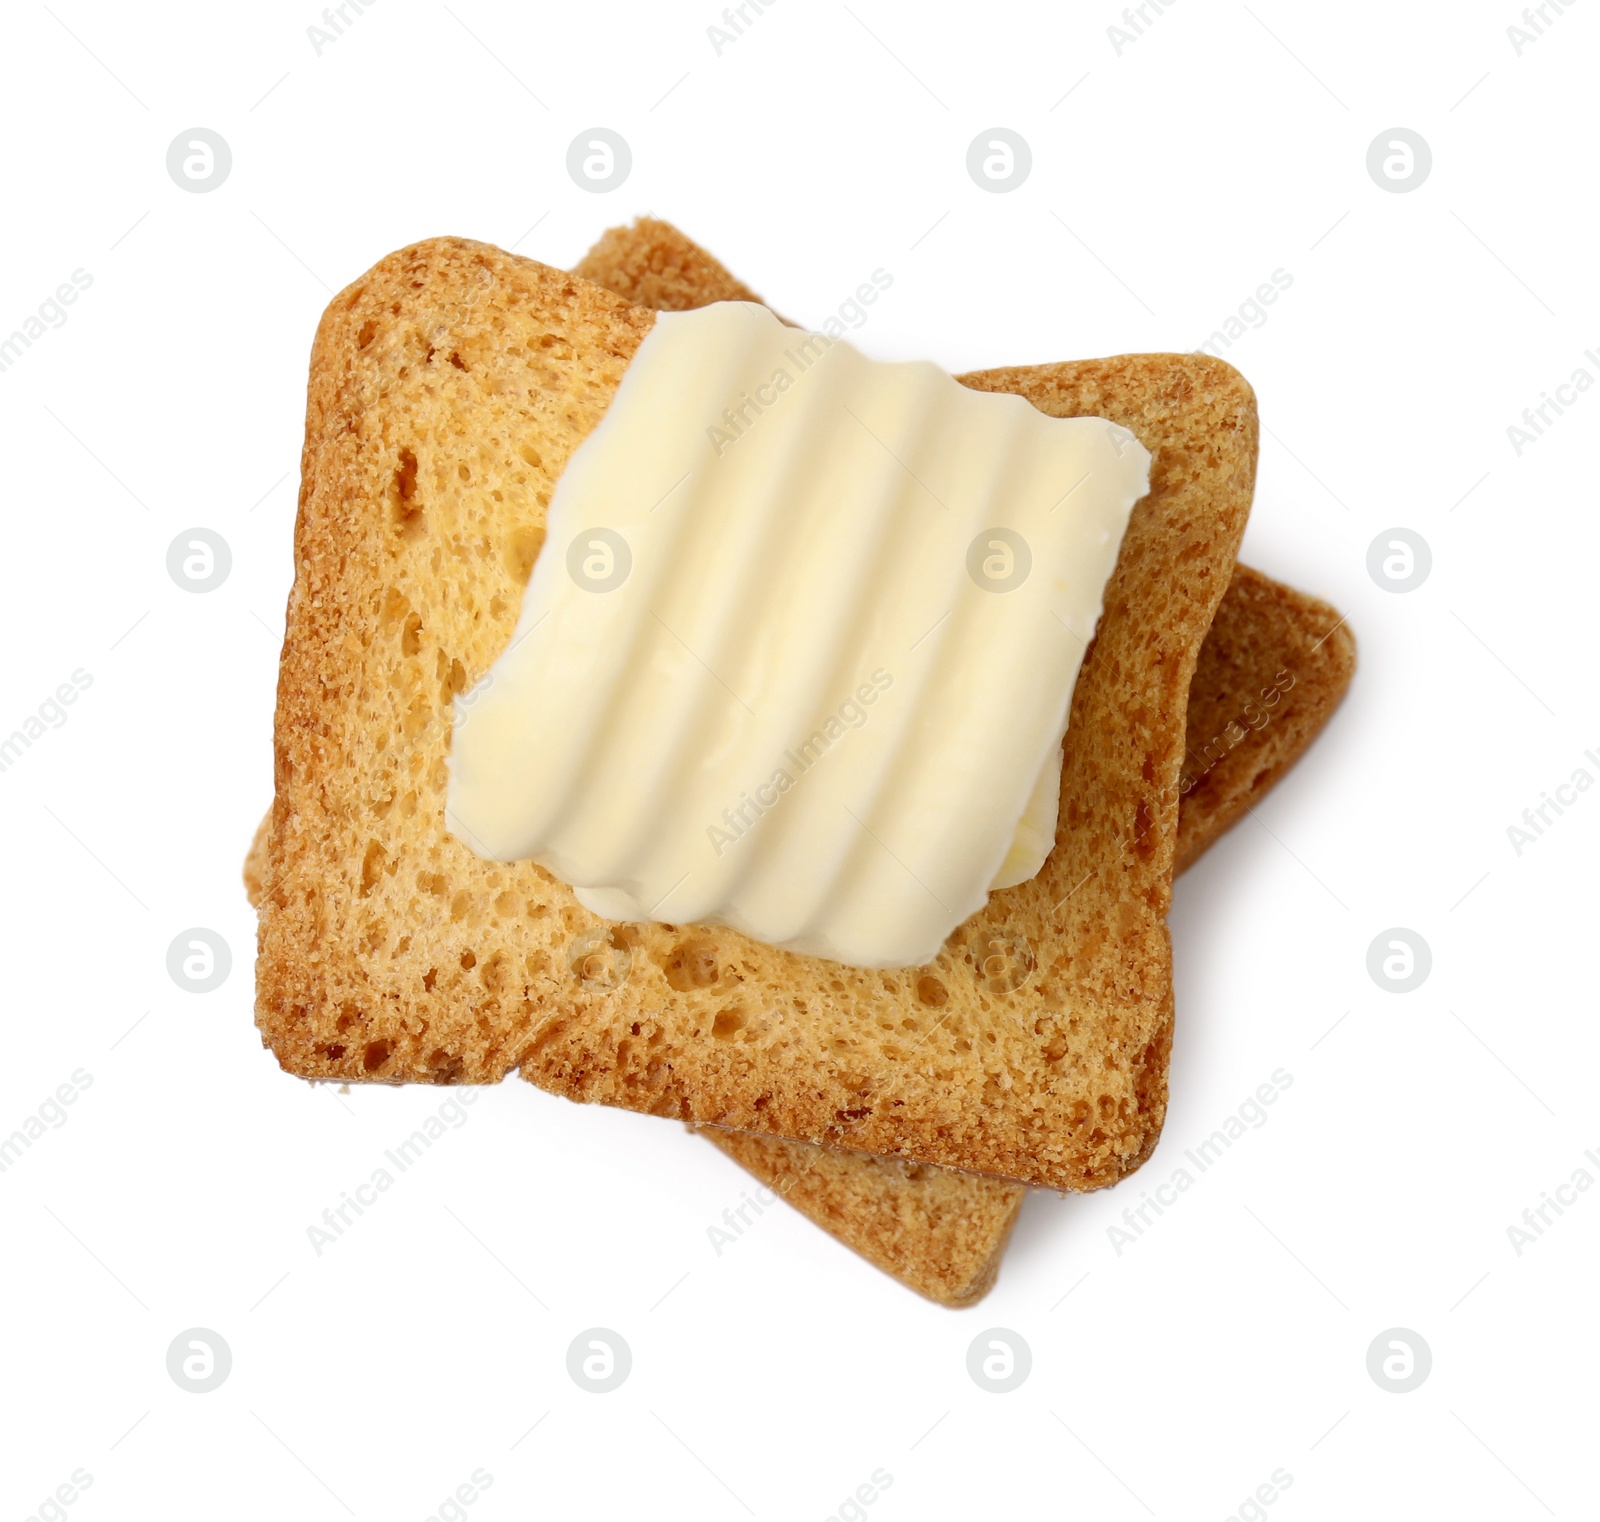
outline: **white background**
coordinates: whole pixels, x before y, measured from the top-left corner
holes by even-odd
[[[1600,1149],[1592,940],[1598,793],[1587,793],[1518,857],[1506,830],[1600,746],[1594,676],[1594,431],[1600,396],[1588,392],[1519,457],[1506,430],[1600,346],[1593,289],[1596,11],[1578,6],[1517,54],[1513,1],[1404,7],[1183,0],[1116,52],[1113,5],[980,7],[959,18],[891,0],[781,0],[717,55],[712,2],[562,8],[382,0],[317,55],[312,4],[60,5],[7,12],[0,334],[22,323],[77,268],[94,283],[0,378],[6,550],[0,733],[10,732],[80,667],[93,685],[0,779],[6,985],[0,1135],[82,1068],[93,1083],[0,1178],[0,1517],[26,1517],[79,1467],[94,1478],[63,1514],[78,1518],[427,1518],[477,1468],[493,1477],[464,1515],[826,1519],[876,1469],[894,1478],[864,1515],[884,1521],[1005,1514],[1223,1519],[1282,1468],[1272,1518],[1591,1516],[1599,1190],[1586,1193],[1518,1256],[1506,1229]],[[387,251],[433,233],[467,234],[566,266],[606,227],[647,211],[672,219],[795,319],[819,324],[878,266],[894,279],[856,339],[871,353],[967,367],[1196,346],[1278,268],[1293,285],[1229,354],[1257,387],[1265,431],[1246,560],[1348,610],[1362,660],[1349,700],[1301,766],[1177,888],[1178,1023],[1165,1140],[1142,1174],[1104,1196],[1030,1200],[992,1296],[961,1314],[927,1305],[782,1207],[717,1257],[706,1234],[750,1180],[676,1124],[568,1104],[508,1081],[320,1257],[306,1230],[448,1093],[312,1087],[281,1074],[251,1025],[254,928],[238,866],[271,790],[270,720],[290,553],[308,348],[323,303]],[[1107,1228],[1280,1066],[1294,1079],[1269,1116],[1120,1256]],[[580,1391],[564,1369],[574,1334],[598,1324],[627,1338],[634,1372],[615,1394]],[[194,996],[167,977],[166,947],[187,926],[218,930],[235,954],[226,984]],[[596,124],[624,134],[635,164],[619,190],[588,194],[566,175],[567,144]],[[996,125],[1028,139],[1034,169],[1014,193],[986,194],[966,174],[967,144]],[[222,534],[234,558],[225,586],[194,596],[168,578],[167,544],[194,525]],[[198,125],[228,140],[232,175],[208,195],[180,191],[164,168],[169,142]],[[179,1390],[164,1365],[174,1335],[200,1325],[228,1341],[234,1367],[214,1394]],[[1435,162],[1420,189],[1388,194],[1367,175],[1367,145],[1395,125],[1423,134]],[[1033,1374],[1011,1395],[985,1393],[966,1374],[967,1345],[992,1326],[1027,1340]],[[1409,1395],[1380,1389],[1365,1369],[1372,1338],[1398,1325],[1432,1347],[1432,1375]],[[1406,996],[1374,986],[1366,948],[1391,925],[1426,937],[1434,970]],[[1432,546],[1428,582],[1397,596],[1368,576],[1368,544],[1398,524]]]

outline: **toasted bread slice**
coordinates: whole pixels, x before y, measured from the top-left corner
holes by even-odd
[[[1014,391],[1054,416],[1102,415],[1133,429],[1155,456],[1151,493],[1136,507],[1072,704],[1056,850],[1038,878],[996,894],[927,968],[875,973],[784,953],[718,927],[607,926],[536,866],[480,861],[444,832],[442,806],[451,699],[504,648],[543,528],[543,510],[566,458],[597,421],[653,316],[588,282],[479,244],[441,238],[388,257],[330,304],[314,346],[300,514],[276,725],[276,796],[260,922],[257,1023],[284,1067],[309,1078],[493,1082],[511,1068],[568,1097],[1080,1190],[1112,1183],[1149,1154],[1164,1114],[1172,1006],[1166,915],[1177,832],[1187,692],[1199,648],[1229,580],[1254,481],[1254,395],[1231,367],[1202,356],[1139,356],[967,375],[975,389]]]

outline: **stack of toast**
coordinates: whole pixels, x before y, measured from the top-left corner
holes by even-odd
[[[1103,417],[1132,431],[1153,456],[1149,493],[1135,506],[1070,705],[1055,848],[1036,877],[997,892],[926,967],[866,970],[778,949],[723,926],[609,922],[585,910],[570,887],[533,863],[482,860],[449,834],[443,818],[454,703],[505,650],[545,534],[545,511],[567,459],[600,419],[656,313],[760,298],[669,224],[648,220],[607,233],[570,274],[466,240],[434,239],[390,255],[330,303],[313,346],[295,557],[275,724],[275,796],[244,873],[259,919],[256,1023],[285,1070],[311,1080],[486,1084],[514,1069],[546,1091],[684,1120],[825,1229],[912,1288],[944,1305],[969,1305],[989,1289],[1027,1186],[1079,1191],[1113,1185],[1147,1159],[1162,1127],[1174,1015],[1167,911],[1173,879],[1285,772],[1330,717],[1354,671],[1354,640],[1333,608],[1236,564],[1258,455],[1255,395],[1235,369],[1206,355],[1146,355],[992,370],[957,377],[974,390],[1019,394],[1051,417]]]

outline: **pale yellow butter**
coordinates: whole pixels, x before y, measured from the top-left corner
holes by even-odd
[[[1148,489],[1150,457],[1131,433],[1102,419],[1049,419],[1018,396],[972,392],[930,364],[875,363],[849,345],[789,328],[752,303],[658,315],[602,420],[560,476],[514,638],[483,682],[457,700],[446,819],[449,830],[482,857],[535,860],[572,886],[587,908],[610,919],[724,923],[777,946],[863,966],[921,965],[998,888],[1035,876],[1054,844],[1063,737],[1073,687],[1133,505]]]

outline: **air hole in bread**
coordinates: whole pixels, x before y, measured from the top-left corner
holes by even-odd
[[[476,955],[470,948],[461,954],[460,961],[461,967],[466,970],[470,970],[476,966]]]
[[[403,538],[411,540],[420,536],[425,530],[425,521],[421,503],[417,498],[418,461],[414,452],[408,448],[401,450],[394,478],[393,518],[395,526]]]
[[[358,346],[363,349],[369,345],[375,335],[376,327],[375,321],[369,318],[362,323],[357,336]]]
[[[428,1056],[428,1065],[436,1081],[447,1083],[454,1082],[463,1067],[463,1059],[457,1054],[453,1054],[442,1048],[435,1048]]]
[[[442,677],[440,687],[440,697],[441,705],[448,707],[454,696],[464,690],[468,684],[465,670],[459,659],[451,659]],[[440,665],[444,664],[442,652]]]
[[[369,895],[384,867],[386,852],[381,843],[374,839],[369,841],[364,855],[361,874],[361,896],[365,897]]]
[[[400,453],[400,463],[396,473],[396,487],[402,502],[410,502],[414,499],[418,466],[418,462],[415,453],[409,449],[403,449]]]
[[[628,981],[632,964],[632,951],[625,928],[614,925],[606,925],[579,932],[566,949],[569,970],[581,982],[600,988],[615,988]]]
[[[937,977],[927,973],[919,978],[916,985],[917,996],[920,1002],[931,1007],[941,1007],[948,1002],[949,993],[944,983]],[[914,1028],[915,1022],[905,1022]]]
[[[719,1041],[730,1041],[744,1028],[746,1021],[743,1009],[736,1005],[719,1011],[713,1022],[712,1033],[713,1038]]]
[[[668,983],[676,991],[687,992],[712,986],[718,982],[719,970],[714,948],[710,943],[692,941],[676,944],[661,964]]]
[[[374,1071],[388,1061],[392,1050],[392,1043],[386,1039],[369,1042],[364,1048],[362,1061],[364,1070],[368,1072]]]

